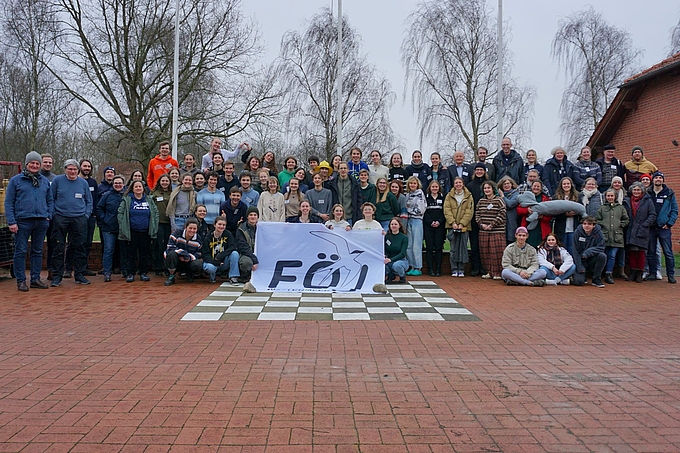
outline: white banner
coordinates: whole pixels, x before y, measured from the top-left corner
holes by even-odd
[[[373,284],[384,282],[384,237],[381,231],[346,231],[338,229],[330,230],[321,224],[297,224],[274,222],[260,222],[257,227],[255,253],[259,261],[258,267],[252,274],[251,282],[258,291],[297,292],[344,292],[373,293]]]

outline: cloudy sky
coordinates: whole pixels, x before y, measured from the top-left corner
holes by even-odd
[[[533,131],[530,142],[521,144],[524,149],[535,148],[542,157],[548,156],[550,148],[559,144],[559,106],[564,85],[564,78],[550,55],[551,42],[560,19],[589,5],[604,15],[609,23],[630,32],[635,46],[644,51],[641,67],[646,68],[666,58],[669,51],[670,33],[680,17],[680,7],[677,1],[657,0],[650,2],[626,2],[607,0],[557,2],[542,0],[527,0],[517,1],[503,0],[503,16],[511,28],[510,48],[513,54],[514,67],[513,76],[536,87],[537,95],[534,112]],[[399,49],[404,36],[406,19],[419,2],[415,0],[343,0],[343,11],[363,39],[363,52],[369,59],[390,81],[399,98],[391,113],[394,129],[401,137],[407,150],[418,148],[416,121],[407,97],[404,101],[404,73],[400,61]],[[242,6],[245,14],[258,22],[266,49],[265,59],[272,60],[278,55],[281,37],[288,30],[303,28],[304,22],[325,6],[337,5],[337,0],[296,0],[289,2],[278,0],[244,0]],[[498,3],[494,0],[488,3],[495,15]]]

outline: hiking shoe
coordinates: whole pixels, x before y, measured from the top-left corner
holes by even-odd
[[[606,284],[613,284],[615,283],[614,280],[612,273],[606,273],[605,280],[604,280]]]
[[[129,283],[134,282],[135,277],[134,274],[131,274],[126,277],[126,282]]]
[[[90,285],[88,284],[92,283],[83,276],[80,276],[75,278],[75,283],[77,284],[86,285]]]
[[[604,288],[605,286],[603,282],[599,279],[593,279],[592,284],[592,285],[597,287],[600,288]]]
[[[48,285],[43,281],[39,279],[37,280],[31,281],[30,286],[30,288],[44,289],[48,289]]]
[[[61,285],[62,279],[63,278],[58,277],[54,277],[50,284],[51,287],[58,287]]]
[[[170,286],[175,284],[175,278],[174,274],[170,274],[164,283],[164,286]]]
[[[540,279],[531,282],[531,286],[538,287],[542,287],[545,285],[545,281],[544,279]]]
[[[18,282],[17,285],[18,290],[22,292],[27,292],[29,291],[29,287],[27,285],[25,281],[21,281],[23,282]]]
[[[518,286],[518,283],[514,281],[510,280],[506,280],[506,282],[505,282],[507,286]]]
[[[140,274],[140,281],[146,282],[150,281],[150,277],[145,273],[141,273],[143,274]]]
[[[668,283],[672,284],[676,284],[676,280],[674,276],[667,276]]]

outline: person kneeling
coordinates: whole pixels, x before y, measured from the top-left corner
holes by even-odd
[[[198,221],[194,218],[189,218],[186,221],[183,229],[178,229],[171,234],[169,238],[165,254],[166,265],[169,275],[164,285],[169,286],[175,284],[175,274],[177,270],[183,271],[187,273],[187,281],[192,282],[194,277],[200,275],[202,268],[201,254],[202,244],[198,231]]]
[[[253,270],[256,270],[259,262],[257,257],[254,253],[255,241],[257,226],[259,218],[259,211],[257,207],[252,206],[247,208],[246,217],[246,221],[241,223],[237,229],[236,236],[237,249],[240,255],[239,262],[239,268],[243,281],[249,281]]]
[[[405,233],[404,228],[398,217],[393,217],[389,223],[389,232],[386,234],[384,242],[384,252],[385,256],[384,260],[385,266],[385,283],[391,283],[397,277],[399,277],[399,283],[406,283],[405,275],[408,268],[408,261],[406,256],[408,244],[408,238]]]
[[[584,285],[586,281],[586,272],[591,271],[593,275],[592,280],[592,285],[602,289],[605,285],[601,282],[601,276],[607,261],[607,257],[605,253],[605,239],[600,226],[596,224],[596,218],[591,216],[586,216],[583,220],[581,225],[576,228],[573,238],[573,257],[576,268],[576,272],[573,276],[574,284],[578,286]]]
[[[225,216],[217,216],[214,220],[214,231],[205,238],[202,248],[203,269],[208,275],[210,283],[215,283],[217,274],[224,275],[228,270],[228,275],[230,282],[234,285],[238,284],[239,270],[238,264],[239,260],[239,256],[234,236],[226,229],[227,223]]]
[[[518,227],[515,232],[516,241],[506,247],[503,253],[502,262],[503,270],[501,276],[507,285],[543,286],[545,282],[546,271],[538,268],[539,266],[536,249],[526,242],[528,237],[528,230],[524,227]]]

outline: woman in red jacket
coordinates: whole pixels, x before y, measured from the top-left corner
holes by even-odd
[[[535,247],[536,249],[547,236],[551,231],[551,225],[552,217],[540,215],[539,218],[539,225],[534,229],[529,231],[529,236],[526,242]],[[531,187],[531,191],[534,195],[537,202],[551,201],[549,197],[543,193],[543,185],[541,181],[534,181]],[[528,226],[527,217],[533,212],[530,207],[523,207],[519,204],[516,209],[517,214],[520,220],[520,226],[526,227]]]

